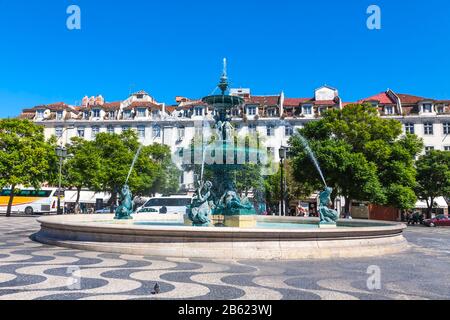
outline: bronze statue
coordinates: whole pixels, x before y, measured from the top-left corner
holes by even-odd
[[[333,191],[333,189],[329,187],[327,187],[324,191],[320,193],[319,198],[319,207],[320,223],[323,224],[336,224],[339,218],[339,214],[336,210],[330,209],[331,199],[331,195]]]
[[[193,226],[211,226],[211,219],[210,219],[214,205],[211,192],[212,184],[210,181],[204,183],[202,182],[199,187],[196,191],[188,211],[188,215],[189,219],[193,222]]]
[[[120,206],[116,209],[115,214],[115,219],[118,220],[127,220],[132,219],[131,213],[133,212],[133,207],[132,194],[128,185],[124,185],[120,193],[119,198],[119,202]]]

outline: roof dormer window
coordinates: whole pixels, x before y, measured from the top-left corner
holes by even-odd
[[[62,120],[63,118],[63,112],[64,111],[60,110],[56,112],[56,120]]]
[[[93,112],[93,118],[100,118],[100,109],[94,109]]]
[[[394,113],[394,107],[392,106],[385,106],[384,109],[385,114],[388,115],[393,115]]]
[[[433,111],[432,104],[430,103],[425,103],[427,104],[423,104],[423,113],[432,113]]]
[[[123,119],[130,119],[131,117],[131,110],[124,110],[123,113]]]
[[[304,105],[302,108],[304,116],[305,115],[312,115],[312,106],[310,105]]]
[[[143,118],[146,117],[146,109],[144,108],[138,108],[137,111],[137,117]]]
[[[41,109],[36,111],[36,115],[37,119],[43,119],[44,117],[44,111],[45,110]]]

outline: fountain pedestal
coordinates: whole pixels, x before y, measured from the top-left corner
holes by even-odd
[[[233,215],[229,216],[225,216],[224,221],[224,223],[225,227],[238,228],[255,228],[257,224],[257,216],[255,215]]]

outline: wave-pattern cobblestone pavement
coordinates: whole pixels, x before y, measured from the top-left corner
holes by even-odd
[[[0,217],[0,299],[72,300],[77,299],[198,299],[304,299],[308,300],[321,299],[450,299],[450,229],[409,228],[404,234],[412,245],[410,250],[401,254],[376,258],[321,261],[244,261],[160,258],[80,251],[43,245],[32,241],[30,237],[39,227],[35,217]],[[381,290],[368,290],[368,266],[378,266],[381,271]],[[155,283],[160,284],[161,294],[152,294]]]

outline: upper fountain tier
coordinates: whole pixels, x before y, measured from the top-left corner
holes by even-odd
[[[218,86],[223,93],[220,95],[214,95],[205,97],[201,100],[205,103],[209,105],[213,105],[215,108],[229,110],[236,106],[242,105],[244,103],[244,99],[240,97],[236,96],[227,95],[225,94],[229,86],[227,74],[227,66],[226,59],[224,59],[223,73]]]

